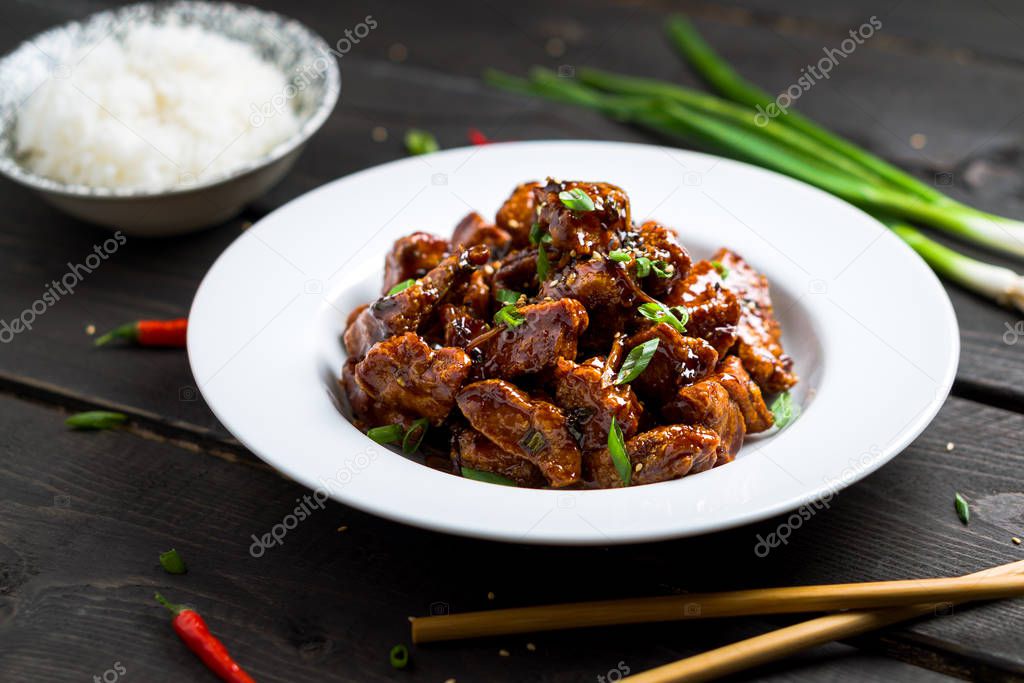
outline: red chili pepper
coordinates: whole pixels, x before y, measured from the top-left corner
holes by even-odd
[[[491,142],[482,132],[475,128],[470,128],[467,132],[468,138],[471,144],[476,145],[485,145]]]
[[[149,320],[137,321],[120,326],[96,339],[95,346],[102,346],[114,339],[126,339],[142,346],[186,348],[187,319],[181,318],[167,321]]]
[[[211,634],[206,623],[198,613],[187,607],[170,603],[157,592],[154,598],[175,615],[172,623],[175,630],[191,651],[197,655],[211,671],[228,683],[255,683],[254,679],[242,669],[231,657],[223,643]]]

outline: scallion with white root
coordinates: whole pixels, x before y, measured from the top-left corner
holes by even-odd
[[[564,79],[545,69],[534,68],[527,80],[492,71],[485,78],[496,87],[597,110],[617,120],[636,124],[689,144],[696,144],[798,178],[855,204],[880,217],[940,275],[1001,304],[1024,310],[1023,277],[1009,269],[978,261],[930,239],[909,223],[942,230],[962,240],[1018,256],[1024,256],[1024,223],[966,206],[791,110],[772,119],[759,113],[775,102],[771,96],[743,79],[704,42],[687,20],[677,16],[668,24],[673,43],[701,76],[729,100],[667,82],[580,68],[578,80]]]

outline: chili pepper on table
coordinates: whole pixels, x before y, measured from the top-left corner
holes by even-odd
[[[186,344],[187,322],[185,318],[170,320],[140,320],[122,325],[106,333],[95,340],[95,346],[102,346],[114,339],[125,339],[142,346],[184,348]]]
[[[472,145],[485,145],[491,142],[487,136],[479,130],[475,128],[469,128],[467,132],[467,137]]]
[[[212,634],[203,618],[195,611],[187,607],[170,603],[160,594],[156,592],[155,599],[175,615],[172,624],[176,632],[193,653],[197,655],[211,671],[228,683],[255,683],[254,679],[239,666],[231,657],[223,643]]]

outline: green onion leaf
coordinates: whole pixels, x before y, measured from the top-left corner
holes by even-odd
[[[525,322],[525,316],[517,309],[515,305],[506,305],[495,313],[493,320],[497,324],[504,324],[509,328],[513,328],[517,327]]]
[[[411,129],[406,132],[404,143],[409,154],[416,155],[426,154],[438,151],[439,145],[435,137],[429,132],[418,129]]]
[[[659,338],[655,337],[633,348],[626,357],[621,367],[614,384],[618,385],[630,382],[635,379],[645,370],[657,349],[660,341]]]
[[[406,431],[402,443],[402,451],[406,454],[411,454],[417,451],[425,436],[429,425],[429,420],[425,418],[420,418],[413,422],[412,426]],[[414,441],[412,440],[414,436],[416,437]]]
[[[618,249],[612,251],[608,253],[608,257],[611,261],[618,262],[628,262],[631,257],[630,252],[623,249]]]
[[[543,245],[538,249],[537,266],[537,273],[539,282],[543,283],[548,277],[550,270],[550,263],[544,246]]]
[[[955,495],[955,508],[961,522],[965,525],[969,524],[970,512],[969,505],[958,491]]]
[[[658,301],[653,301],[641,305],[638,309],[639,313],[644,317],[655,322],[668,324],[680,333],[685,333],[685,326],[689,318],[688,312],[683,306],[677,306],[670,308]]]
[[[674,267],[661,260],[658,260],[651,263],[651,267],[657,277],[663,279],[670,277],[674,271]]]
[[[711,263],[720,276],[723,280],[727,278],[730,272],[728,268],[723,265],[720,261],[712,261]]]
[[[496,295],[496,299],[501,302],[507,304],[515,304],[523,294],[512,290],[503,289],[499,289]]]
[[[186,566],[184,561],[176,549],[170,550],[159,554],[159,561],[164,570],[171,574],[183,574],[187,571]]]
[[[790,393],[787,391],[778,395],[773,401],[770,408],[774,418],[775,425],[781,430],[797,418],[799,414],[799,407],[794,404]]]
[[[403,669],[409,664],[409,651],[405,645],[395,645],[391,650],[389,656],[390,664],[396,669]]]
[[[651,270],[652,264],[651,260],[646,257],[638,257],[636,260],[636,274],[638,278],[643,278],[648,276]]]
[[[580,188],[574,188],[570,190],[560,192],[558,196],[563,205],[571,210],[583,212],[595,211],[595,204],[589,195]]]
[[[124,413],[104,411],[88,411],[75,414],[69,417],[65,420],[65,424],[73,429],[84,430],[99,430],[110,429],[120,425],[127,421],[127,417]]]
[[[414,279],[408,279],[395,285],[388,291],[387,296],[392,296],[403,291],[415,283],[417,281]]]
[[[397,424],[375,427],[368,430],[366,434],[371,440],[383,445],[394,443],[403,437],[404,431],[401,425]]]
[[[533,223],[529,234],[529,238],[531,245],[536,246],[540,244],[541,240],[544,236],[546,234],[540,223]]]
[[[613,463],[622,481],[628,486],[631,482],[632,466],[626,450],[625,440],[622,431],[613,415],[610,426],[607,445]]]
[[[507,486],[517,486],[513,480],[494,473],[473,469],[466,467],[462,467],[461,470],[463,477],[474,480],[489,483]]]
[[[537,454],[548,446],[548,442],[542,433],[538,430],[532,428],[519,440],[518,444],[531,455]]]

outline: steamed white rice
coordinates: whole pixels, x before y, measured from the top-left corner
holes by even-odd
[[[18,153],[35,173],[68,183],[107,188],[159,190],[213,179],[261,156],[294,134],[300,125],[291,103],[270,109],[270,102],[280,103],[288,85],[287,77],[276,67],[262,60],[251,46],[192,26],[143,24],[131,28],[120,41],[112,38],[79,51],[30,97],[20,111],[15,134]]]

